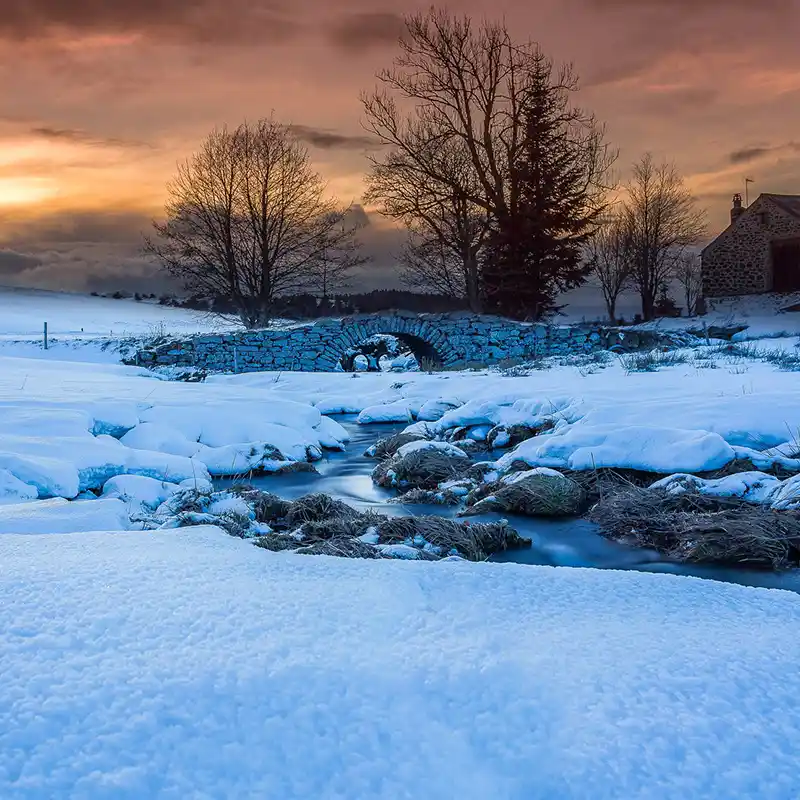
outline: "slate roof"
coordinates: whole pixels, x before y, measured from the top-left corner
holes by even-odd
[[[786,213],[800,220],[800,195],[790,195],[764,194],[763,197],[770,200],[773,204],[777,206]]]

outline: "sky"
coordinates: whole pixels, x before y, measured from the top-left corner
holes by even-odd
[[[77,291],[106,291],[125,288],[159,292],[165,279],[141,254],[142,235],[161,211],[176,162],[189,155],[212,127],[271,115],[296,127],[333,192],[344,203],[360,203],[367,164],[359,94],[375,85],[375,72],[392,63],[403,14],[427,7],[430,2],[363,0],[88,0],[3,0],[0,36],[0,283]],[[800,193],[800,0],[466,0],[450,0],[448,9],[477,17],[504,18],[518,40],[536,40],[555,62],[572,62],[583,83],[577,100],[607,124],[608,138],[620,152],[618,169],[623,179],[631,164],[646,151],[675,162],[708,214],[711,234],[726,226],[731,197],[752,177],[751,197],[759,192]],[[388,287],[397,281],[392,255],[399,248],[399,233],[369,209],[363,237],[374,262],[359,281],[360,288]]]

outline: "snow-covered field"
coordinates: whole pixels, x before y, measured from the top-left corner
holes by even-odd
[[[749,798],[789,800],[800,792],[797,766],[800,598],[792,594],[668,576],[507,565],[360,561],[265,553],[210,528],[151,533],[0,536],[3,576],[0,586],[0,796],[7,798],[338,798],[524,800],[535,798]]]
[[[673,576],[511,565],[350,560],[268,552],[211,527],[141,531],[141,511],[161,508],[180,487],[208,486],[209,477],[254,469],[271,471],[348,445],[346,431],[328,415],[355,412],[362,422],[402,421],[441,437],[458,426],[486,431],[492,426],[554,422],[555,428],[498,455],[498,472],[516,458],[535,468],[629,467],[657,472],[702,472],[746,456],[760,469],[796,455],[800,433],[799,373],[741,352],[686,353],[683,362],[637,373],[621,359],[576,362],[507,376],[497,371],[390,374],[254,374],[210,377],[203,383],[173,382],[143,370],[100,361],[100,349],[33,352],[16,341],[27,333],[0,316],[0,534],[0,798],[242,797],[313,798],[793,798],[800,796],[795,743],[800,735],[798,684],[800,595]],[[741,491],[789,509],[800,495],[800,482],[741,480]],[[732,483],[699,482],[702,492],[737,492]],[[771,345],[795,354],[796,337]],[[77,327],[71,310],[62,318],[64,329]],[[693,479],[668,479],[671,492]],[[106,319],[91,324],[100,339]]]
[[[25,289],[0,288],[0,338],[41,339],[44,322],[48,323],[49,334],[54,337],[93,338],[121,337],[150,334],[155,329],[177,334],[186,334],[226,329],[239,326],[204,313],[159,305],[153,300],[120,299]]]

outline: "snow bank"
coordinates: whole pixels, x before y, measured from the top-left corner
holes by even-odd
[[[672,472],[679,463],[681,472],[702,472],[721,468],[735,458],[734,450],[718,434],[701,431],[678,430],[671,428],[635,426],[619,427],[577,425],[526,440],[496,462],[500,470],[508,469],[514,461],[522,461],[530,465],[576,470],[585,470],[607,467],[623,468],[654,472]]]
[[[263,552],[212,529],[197,528],[148,534],[0,537],[0,607],[2,698],[0,705],[0,796],[20,798],[70,797],[357,798],[500,799],[752,798],[787,800],[798,795],[797,769],[800,596],[664,575],[508,565],[316,558]]]
[[[414,418],[415,412],[419,410],[419,406],[407,400],[402,400],[392,403],[382,404],[368,407],[363,409],[358,415],[357,420],[358,424],[392,423],[410,421]]]
[[[25,483],[19,479],[7,469],[0,469],[0,505],[17,503],[38,498],[38,491],[35,486]]]
[[[104,530],[124,531],[129,529],[131,525],[126,505],[120,500],[111,498],[90,500],[70,501],[59,498],[11,505],[0,505],[0,534],[60,534]]]
[[[767,505],[777,510],[791,510],[800,509],[800,475],[782,481],[774,476],[756,471],[751,471],[732,475],[717,479],[705,479],[686,474],[674,474],[652,484],[651,489],[661,489],[670,494],[682,494],[689,491],[712,497],[731,497],[741,499],[751,503]]]
[[[180,485],[138,475],[119,475],[108,480],[103,487],[102,493],[104,497],[111,497],[120,499],[128,505],[129,509],[141,509],[142,507],[153,510],[180,490]]]

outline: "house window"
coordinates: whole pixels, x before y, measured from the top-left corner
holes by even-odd
[[[759,211],[758,214],[759,221],[762,226],[766,226],[770,220],[766,211]]]

